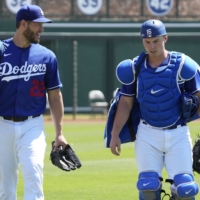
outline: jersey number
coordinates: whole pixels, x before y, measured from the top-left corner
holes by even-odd
[[[44,91],[45,89],[44,85],[44,81],[41,82],[37,80],[35,80],[31,82],[32,86],[30,90],[30,96],[44,96],[45,95]]]

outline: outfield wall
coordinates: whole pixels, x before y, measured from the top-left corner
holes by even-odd
[[[131,59],[139,54],[143,49],[142,43],[139,37],[139,28],[142,23],[66,23],[58,22],[50,24],[44,24],[45,31],[42,35],[41,40],[41,44],[51,49],[57,56],[59,63],[59,67],[61,79],[64,86],[62,89],[64,99],[65,109],[66,112],[71,112],[73,107],[73,80],[74,52],[74,41],[77,41],[77,78],[78,112],[89,112],[90,110],[88,98],[88,93],[90,90],[97,89],[102,90],[109,102],[116,87],[121,87],[115,76],[115,69],[118,63],[125,59]],[[169,23],[165,22],[165,23],[169,37],[166,47],[169,50],[180,51],[185,53],[200,63],[200,58],[199,54],[200,50],[200,23]],[[15,29],[15,25],[12,21],[4,20],[0,22],[0,39],[8,38],[13,36]]]

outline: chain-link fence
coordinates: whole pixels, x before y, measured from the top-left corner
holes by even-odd
[[[162,20],[179,22],[181,21],[196,22],[200,21],[200,0],[122,0],[64,0],[32,0],[30,4],[35,4],[40,6],[43,10],[46,16],[50,17],[56,21],[74,21],[72,22],[81,21],[107,22],[112,21],[137,21],[144,20],[155,17]],[[11,7],[22,5],[27,1],[25,0],[20,0],[16,1],[6,0],[5,1],[1,0],[0,3],[0,15],[1,19],[10,19],[14,18],[15,14],[9,10],[9,3]],[[81,9],[78,2],[82,2],[81,6],[85,9],[90,6],[94,9],[101,2],[100,8],[97,13],[89,14],[84,13]],[[165,12],[165,10],[168,12],[161,16],[160,12]]]

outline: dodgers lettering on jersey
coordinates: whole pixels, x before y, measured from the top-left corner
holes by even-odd
[[[0,116],[19,116],[19,117],[36,115],[44,113],[46,106],[46,90],[56,89],[62,87],[59,76],[57,60],[55,55],[53,52],[39,44],[32,44],[27,48],[23,48],[17,47],[13,42],[11,38],[7,40],[3,41],[3,53],[0,66],[0,101],[3,106],[0,107]]]
[[[8,62],[4,62],[1,64],[1,68],[2,70],[0,72],[0,76],[5,76],[0,80],[4,81],[6,81],[8,82],[12,80],[19,79],[24,79],[24,81],[29,81],[30,77],[33,76],[45,74],[46,70],[46,64],[34,64],[28,65],[28,63],[26,60],[25,64],[20,67],[18,66],[14,66],[14,67]],[[20,72],[20,75],[16,75],[14,74],[19,74]],[[4,56],[6,55],[8,54],[4,54]]]

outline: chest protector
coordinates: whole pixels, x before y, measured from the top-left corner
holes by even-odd
[[[140,104],[141,118],[148,124],[154,127],[158,127],[162,128],[169,127],[176,123],[180,117],[181,113],[180,100],[180,96],[181,92],[179,86],[179,80],[180,78],[178,74],[184,62],[185,55],[180,53],[174,52],[170,52],[170,57],[169,62],[166,66],[162,66],[157,68],[147,68],[146,61],[142,64],[138,78],[137,87],[137,97]]]

